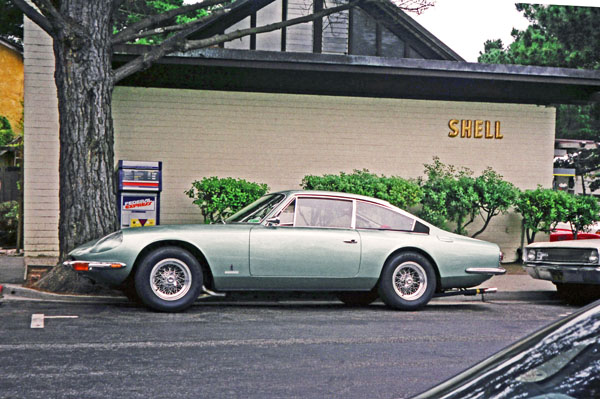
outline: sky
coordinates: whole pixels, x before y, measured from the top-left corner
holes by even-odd
[[[529,24],[522,14],[515,9],[515,0],[435,0],[435,6],[429,8],[420,15],[409,13],[414,19],[445,44],[469,62],[477,62],[477,58],[483,50],[483,45],[486,40],[502,39],[504,46],[513,42],[511,34],[513,27],[522,30],[526,28]],[[553,0],[550,4],[556,4],[582,6],[600,6],[600,0],[557,1]]]

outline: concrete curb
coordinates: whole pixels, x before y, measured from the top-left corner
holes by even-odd
[[[59,294],[41,291],[24,287],[16,284],[1,284],[3,287],[4,300],[19,299],[24,299],[46,301],[81,303],[124,303],[130,301],[124,296],[112,296],[90,295]]]

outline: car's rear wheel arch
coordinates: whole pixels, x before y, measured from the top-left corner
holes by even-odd
[[[204,285],[208,288],[213,288],[213,276],[205,256],[199,248],[185,241],[171,240],[163,240],[165,241],[160,241],[150,244],[139,253],[134,263],[134,265],[129,276],[131,277],[135,275],[137,268],[146,256],[161,247],[178,247],[187,251],[197,259],[203,271]]]
[[[429,261],[433,268],[436,276],[436,286],[439,290],[441,286],[441,279],[439,271],[437,264],[433,258],[425,251],[419,248],[415,247],[404,247],[398,249],[390,254],[382,265],[382,272],[383,270],[383,266],[387,264],[389,260],[395,257],[400,254],[405,253],[416,253],[425,257]],[[381,273],[380,278],[381,280]]]

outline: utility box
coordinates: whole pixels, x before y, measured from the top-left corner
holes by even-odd
[[[162,190],[162,162],[142,161],[131,161],[119,160],[118,167],[118,193],[119,219],[121,228],[151,226],[159,224],[160,218],[160,193]]]

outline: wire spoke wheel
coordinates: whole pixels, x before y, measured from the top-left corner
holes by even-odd
[[[175,301],[185,296],[192,286],[192,277],[190,269],[186,263],[178,259],[172,258],[168,258],[157,263],[152,269],[150,276],[150,285],[155,295],[161,299],[168,301]]]
[[[397,266],[392,275],[393,283],[393,287],[397,295],[404,300],[410,301],[419,299],[427,289],[427,275],[423,267],[417,263],[411,261],[407,261]]]

